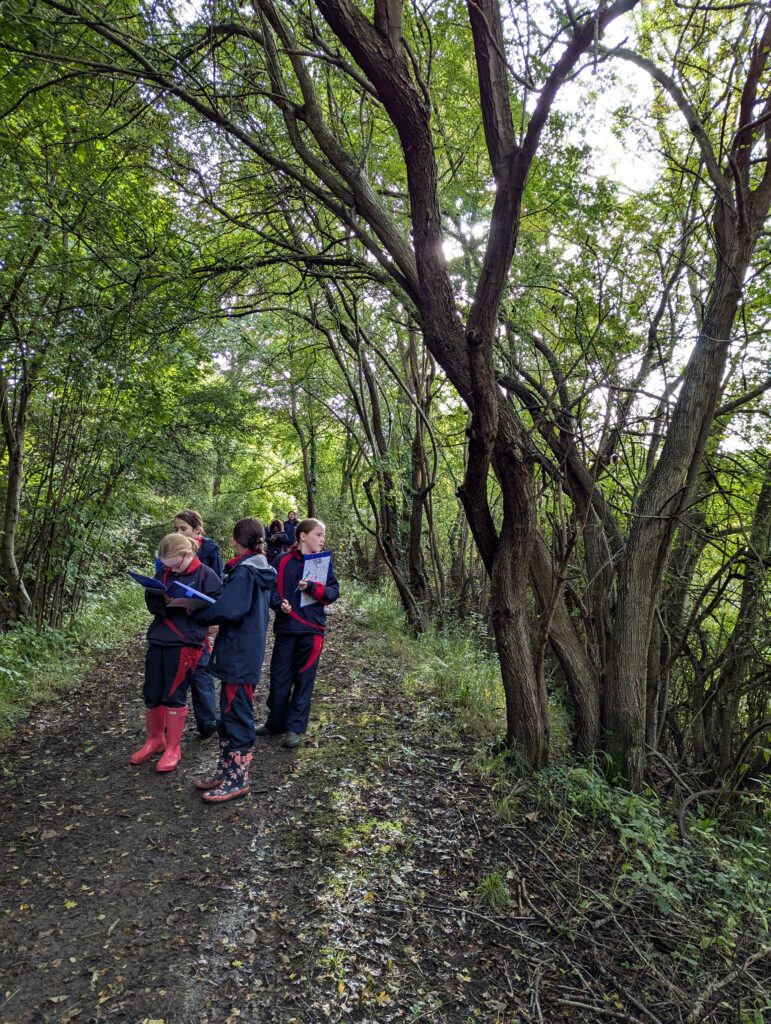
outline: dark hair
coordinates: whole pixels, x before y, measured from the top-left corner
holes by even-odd
[[[283,532],[284,528],[283,522],[278,519],[274,519],[270,524],[269,531],[270,529],[270,533],[279,532]]]
[[[247,549],[256,553],[263,553],[265,536],[264,531],[264,526],[261,520],[253,517],[249,517],[240,520],[235,523],[232,533],[234,540]]]
[[[296,525],[295,532],[296,539],[299,544],[301,534],[310,532],[315,526],[320,526],[326,529],[325,524],[317,518],[309,517],[301,521]]]
[[[179,519],[186,523],[195,530],[203,530],[203,520],[201,516],[197,511],[189,509],[185,509],[175,515],[174,520]]]

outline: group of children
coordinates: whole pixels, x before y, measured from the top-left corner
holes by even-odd
[[[160,753],[156,768],[160,773],[174,770],[181,759],[181,743],[187,712],[187,691],[191,690],[195,720],[202,739],[219,732],[219,756],[214,770],[194,783],[207,803],[221,803],[244,795],[249,789],[249,772],[255,737],[284,734],[283,746],[297,747],[307,727],[314,683],[326,627],[326,607],[340,595],[331,560],[325,582],[306,579],[306,556],[318,555],[325,547],[325,525],[315,517],[293,522],[295,537],[287,552],[268,564],[264,524],[258,518],[245,518],[234,524],[231,543],[235,554],[223,569],[217,545],[203,534],[203,522],[199,513],[186,509],[174,518],[175,532],[163,537],[157,552],[156,577],[166,586],[176,580],[215,601],[195,610],[189,600],[171,597],[163,590],[145,590],[147,607],[154,616],[149,628],[145,670],[146,743],[130,757],[133,764],[141,764]],[[274,609],[274,644],[270,670],[267,721],[255,727],[253,697],[262,672],[270,607]],[[221,680],[219,719],[215,715],[214,675]]]

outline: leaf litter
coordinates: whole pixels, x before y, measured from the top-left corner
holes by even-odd
[[[462,736],[442,742],[416,727],[414,701],[403,693],[386,652],[379,656],[352,615],[336,607],[319,674],[310,730],[304,747],[289,753],[272,739],[255,746],[252,792],[246,799],[214,808],[204,805],[190,781],[213,760],[212,745],[199,743],[188,729],[180,769],[168,776],[127,761],[142,735],[142,643],[91,672],[57,710],[34,711],[3,752],[7,781],[0,813],[3,839],[0,882],[6,895],[0,949],[4,969],[0,1000],[0,1024],[108,1024],[320,1024],[327,1021],[516,1024],[620,1019],[658,1024],[674,1019],[678,997],[665,967],[612,934],[613,921],[585,938],[571,916],[562,835],[536,811],[506,825],[495,818],[492,786],[469,768],[474,749]],[[596,872],[595,888],[613,884],[606,851],[588,834],[583,848],[566,851]],[[477,898],[495,875],[502,903],[493,908]]]

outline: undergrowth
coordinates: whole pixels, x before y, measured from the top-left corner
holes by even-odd
[[[446,731],[449,738],[461,725],[464,733],[495,746],[503,739],[505,731],[505,707],[498,660],[490,651],[486,624],[477,616],[470,616],[452,627],[441,630],[432,627],[422,635],[410,635],[392,588],[387,584],[380,585],[377,590],[348,582],[345,591],[348,602],[353,611],[378,638],[378,643],[390,644],[392,655],[402,669],[404,686],[416,702],[418,725],[435,735]],[[564,754],[569,746],[568,718],[562,694],[556,693],[549,698],[550,728],[550,751],[553,758]]]
[[[590,762],[554,765],[532,777],[526,791],[528,805],[557,816],[564,829],[603,828],[616,839],[614,863],[618,884],[612,906],[645,897],[660,918],[686,921],[691,934],[685,944],[671,953],[676,958],[696,964],[703,950],[723,951],[730,960],[739,942],[754,932],[762,943],[769,941],[769,896],[771,892],[771,863],[768,857],[768,817],[757,813],[762,806],[762,797],[747,798],[746,811],[727,826],[705,815],[698,806],[685,841],[680,838],[672,811],[650,788],[640,795],[609,784],[596,765]],[[499,784],[507,789],[505,767]],[[766,799],[766,810],[771,807],[771,799]]]
[[[712,979],[714,972],[758,962],[770,953],[771,864],[768,857],[771,794],[769,790],[745,799],[744,807],[728,822],[717,821],[695,802],[685,841],[678,835],[676,807],[650,788],[640,795],[609,783],[597,760],[572,758],[569,751],[569,723],[562,699],[551,700],[551,766],[537,773],[528,772],[513,752],[499,749],[505,720],[497,660],[489,654],[482,624],[467,621],[456,629],[410,637],[398,605],[387,589],[348,588],[348,598],[360,620],[374,632],[379,649],[386,643],[402,672],[406,689],[416,701],[416,716],[434,736],[475,738],[472,766],[487,779],[495,795],[494,808],[502,828],[522,828],[542,857],[551,858],[570,921],[570,935],[595,942],[599,922],[623,935],[641,930],[643,954],[653,962],[665,956],[681,977],[704,979],[704,992],[722,990]],[[493,873],[480,881],[476,897],[489,908],[505,906],[509,895],[505,879]],[[747,1005],[748,1015],[735,1018],[750,1021],[771,1010],[771,998],[756,993]]]
[[[120,648],[147,623],[148,615],[140,588],[117,581],[103,584],[100,592],[89,595],[81,613],[68,629],[38,628],[20,622],[0,634],[0,735],[7,733],[15,720],[36,704],[49,701],[68,688],[103,651]]]

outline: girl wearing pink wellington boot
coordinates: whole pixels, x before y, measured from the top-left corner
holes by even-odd
[[[147,738],[143,746],[130,757],[133,764],[142,764],[156,754],[161,754],[155,770],[165,772],[175,769],[181,758],[181,741],[187,710],[187,689],[203,652],[207,628],[199,625],[189,607],[170,598],[164,591],[147,589],[144,594],[147,606],[154,616],[147,633],[148,645],[145,666],[145,681],[143,695],[145,701]],[[158,550],[159,567],[155,576],[167,585],[173,580],[177,580],[215,599],[221,594],[223,585],[216,573],[199,561],[197,543],[181,534],[175,533],[163,537]]]

